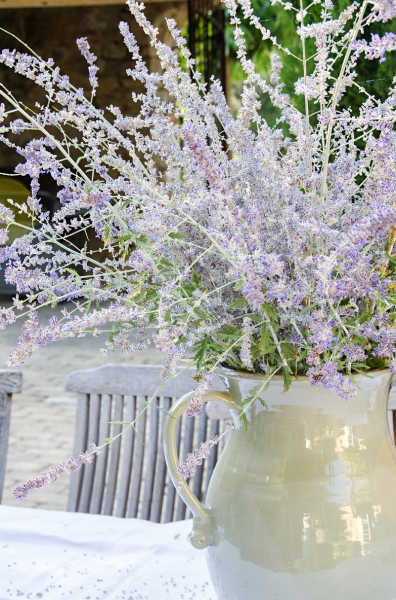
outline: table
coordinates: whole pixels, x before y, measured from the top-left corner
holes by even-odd
[[[28,599],[59,600],[65,599],[92,600],[218,600],[209,579],[204,552],[193,549],[186,539],[192,525],[192,521],[182,521],[166,524],[157,524],[137,519],[123,519],[105,516],[5,506],[0,506],[0,600]]]

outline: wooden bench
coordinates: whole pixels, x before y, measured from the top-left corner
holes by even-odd
[[[162,382],[160,376],[161,367],[148,365],[121,365],[111,364],[96,369],[76,371],[67,376],[66,389],[78,393],[74,450],[75,457],[86,450],[91,442],[100,445],[106,438],[115,437],[121,432],[122,426],[120,422],[132,422],[145,406],[148,399],[155,394],[153,403],[137,421],[135,431],[131,428],[95,459],[94,463],[71,474],[67,511],[127,517],[136,517],[157,522],[167,522],[189,518],[185,505],[176,493],[167,472],[164,458],[162,434],[165,415],[172,403],[181,396],[193,390],[196,385],[193,368],[183,372],[172,382],[168,382],[157,392]],[[182,459],[202,442],[223,431],[229,412],[212,411],[213,418],[207,416],[206,412],[199,418],[183,417],[180,421],[177,437],[179,455]],[[211,455],[197,471],[190,484],[195,495],[203,501],[204,496],[221,447],[214,446]],[[225,389],[218,377],[214,384],[217,389]]]
[[[0,369],[0,504],[1,501],[5,475],[9,437],[11,410],[11,406],[12,394],[21,392],[22,388],[22,371],[6,370]]]

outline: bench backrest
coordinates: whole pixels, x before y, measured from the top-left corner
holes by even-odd
[[[5,476],[9,437],[10,423],[12,394],[15,393],[21,392],[22,388],[22,373],[19,371],[4,369],[0,369],[0,504],[1,502],[2,494]]]
[[[122,365],[110,364],[96,369],[76,371],[67,376],[66,389],[78,394],[74,450],[74,457],[86,450],[91,442],[101,445],[106,438],[116,437],[124,427],[122,423],[131,423],[147,405],[147,400],[154,396],[152,403],[136,422],[135,429],[131,428],[104,449],[92,464],[72,474],[68,502],[68,511],[141,518],[157,522],[167,522],[189,518],[185,505],[178,496],[167,473],[164,457],[162,435],[165,415],[172,403],[181,396],[192,391],[196,385],[193,368],[183,372],[173,381],[168,382],[158,391],[162,383],[160,376],[161,367],[149,365]],[[201,417],[193,418],[184,416],[180,421],[177,440],[180,458],[184,459],[200,442],[222,432],[225,426],[225,419],[211,419],[204,413]],[[190,484],[196,496],[203,501],[221,447],[214,446],[211,455],[197,471]],[[217,389],[224,389],[222,382],[217,378],[215,385]]]

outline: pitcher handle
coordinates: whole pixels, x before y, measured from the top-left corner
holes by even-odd
[[[194,396],[194,392],[190,392],[179,399],[170,409],[165,419],[164,430],[164,446],[165,458],[168,470],[173,483],[177,491],[182,499],[193,514],[193,530],[189,536],[189,540],[193,547],[200,549],[206,548],[211,542],[214,526],[212,513],[211,509],[204,506],[196,497],[192,492],[182,475],[178,472],[179,462],[176,445],[176,436],[177,422],[187,408],[190,399]],[[212,390],[204,396],[204,402],[212,401],[216,401],[225,405],[230,409],[234,411],[238,411],[238,407],[228,392]]]

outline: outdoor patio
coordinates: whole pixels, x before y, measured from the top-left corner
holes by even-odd
[[[23,598],[101,600],[396,600],[396,149],[396,0],[137,0],[0,0],[0,600]],[[144,346],[146,326],[155,341],[141,352],[126,353]]]

